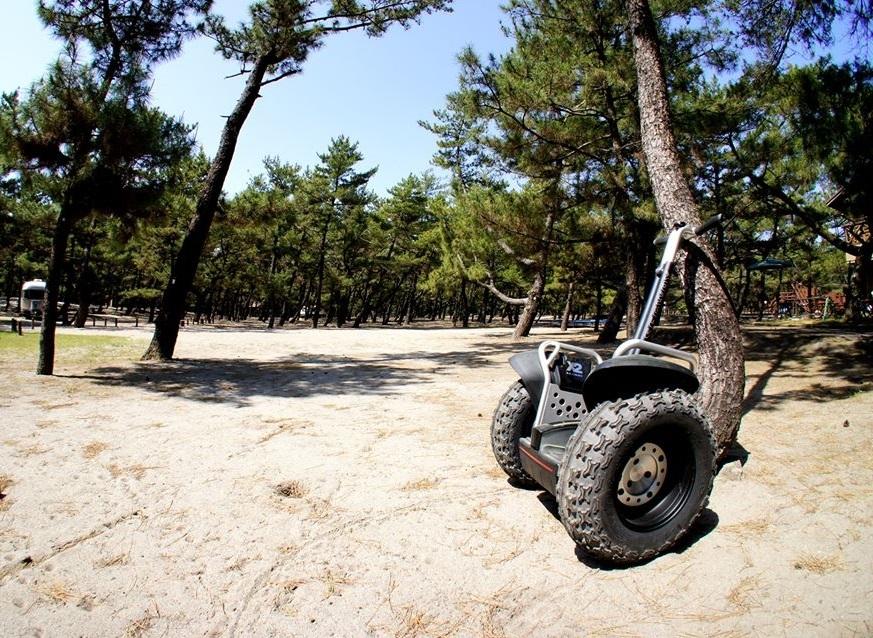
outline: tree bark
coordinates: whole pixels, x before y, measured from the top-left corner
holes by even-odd
[[[322,229],[316,279],[317,281],[315,291],[313,316],[312,321],[313,329],[318,327],[322,304],[321,296],[322,297],[325,263],[325,255],[327,238],[330,222],[330,216],[328,216]]]
[[[542,270],[538,270],[536,273],[527,297],[527,302],[524,307],[513,333],[513,338],[518,339],[529,336],[530,331],[535,321],[545,286],[545,278]]]
[[[538,268],[528,294],[524,309],[513,333],[513,338],[518,339],[528,336],[538,314],[546,282],[546,271],[548,266],[551,249],[553,231],[558,214],[555,209],[550,209],[547,214],[544,234],[541,243],[541,248],[537,263]]]
[[[300,317],[301,313],[306,305],[308,305],[309,294],[311,287],[311,279],[307,279],[303,284],[298,298],[297,306],[292,318],[292,324],[296,324]]]
[[[6,264],[7,273],[6,278],[5,301],[4,308],[4,312],[9,312],[10,310],[12,298],[18,292],[20,292],[20,284],[18,287],[16,292],[16,285],[17,282],[15,272],[16,274],[15,262],[10,258]]]
[[[572,310],[574,294],[575,282],[571,281],[568,285],[564,310],[562,316],[561,325],[560,327],[561,331],[566,332],[568,328],[569,321]]]
[[[600,321],[603,309],[602,305],[603,299],[602,297],[603,293],[603,281],[598,277],[596,284],[595,316],[593,332],[600,333]]]
[[[383,277],[384,273],[381,274],[376,286],[367,286],[364,291],[360,310],[355,317],[353,324],[353,328],[360,328],[361,324],[366,321],[372,309],[373,304],[372,302],[373,296],[377,294],[382,289]]]
[[[736,296],[737,301],[735,314],[738,320],[742,317],[743,313],[749,301],[749,292],[752,288],[752,271],[747,268],[742,268],[742,282],[739,286],[739,290]]]
[[[693,292],[693,313],[700,364],[700,398],[703,409],[713,426],[722,452],[734,442],[739,427],[744,389],[744,362],[740,329],[727,291],[716,265],[715,255],[707,243],[698,238],[692,241],[690,252],[694,253],[695,262],[685,269],[687,289]],[[701,222],[699,210],[683,173],[672,126],[663,64],[654,20],[647,0],[628,0],[628,13],[633,40],[634,60],[637,74],[642,143],[645,158],[658,210],[667,230],[679,222],[695,226]]]
[[[640,290],[641,284],[641,267],[639,263],[637,248],[635,238],[631,238],[628,243],[633,248],[626,253],[625,274],[626,304],[626,334],[627,338],[631,337],[635,330],[642,311],[642,298]]]
[[[53,232],[50,262],[47,276],[40,334],[39,355],[36,375],[53,375],[56,335],[56,326],[58,315],[59,290],[66,257],[66,250],[68,241],[74,222],[73,217],[65,204],[61,209]]]
[[[86,236],[86,242],[81,267],[77,284],[77,296],[78,308],[72,324],[77,328],[84,328],[89,310],[95,276],[90,272],[90,260],[94,242],[95,240],[94,236],[96,225],[96,219],[92,219],[89,230]]]
[[[418,272],[414,272],[407,311],[407,316],[406,321],[407,325],[411,325],[414,321],[416,312],[416,294],[418,279]]]
[[[469,297],[467,291],[467,286],[468,280],[466,276],[463,276],[462,278],[459,296],[461,323],[463,328],[469,328],[469,317],[470,313],[469,304]]]
[[[85,264],[79,278],[77,288],[77,296],[78,308],[73,321],[74,328],[84,328],[88,317],[93,288],[94,278],[87,265]]]
[[[622,321],[627,309],[627,295],[625,289],[621,289],[616,294],[608,316],[599,332],[597,343],[602,344],[610,343],[616,340]]]
[[[186,313],[186,297],[192,286],[206,240],[218,205],[218,201],[230,166],[241,129],[258,97],[263,80],[272,60],[270,56],[260,56],[255,60],[242,94],[225,124],[217,153],[211,164],[204,186],[198,198],[195,214],[191,221],[176,258],[175,265],[163,295],[160,311],[155,322],[155,329],[152,340],[143,356],[142,360],[168,360],[172,358],[181,322]]]

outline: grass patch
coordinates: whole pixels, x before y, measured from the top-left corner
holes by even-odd
[[[760,588],[758,579],[754,577],[748,577],[743,579],[731,589],[727,596],[728,601],[734,609],[744,613],[748,612],[754,607],[761,606],[755,595]]]
[[[759,537],[767,533],[772,526],[770,521],[763,519],[752,520],[740,522],[720,527],[721,532],[743,537],[752,538]]]
[[[83,456],[87,459],[92,459],[96,457],[108,447],[104,442],[95,441],[90,443],[83,448]]]
[[[338,574],[328,569],[319,579],[325,584],[325,591],[324,598],[326,599],[336,595],[339,593],[341,587],[351,584],[351,580],[344,574]]]
[[[826,556],[811,554],[803,554],[794,561],[794,568],[798,570],[802,570],[818,574],[823,574],[841,569],[842,567],[842,561],[839,556],[834,555],[830,556]]]
[[[52,602],[59,604],[66,604],[71,602],[78,597],[75,591],[67,584],[61,581],[56,581],[52,583],[43,585],[37,588],[37,592]]]
[[[113,463],[107,466],[107,468],[112,478],[119,478],[125,475],[129,475],[138,480],[142,478],[147,470],[162,469],[162,466],[145,466],[141,464],[135,464],[127,467],[123,467]]]
[[[56,334],[55,364],[88,364],[107,363],[122,360],[137,359],[145,349],[145,345],[139,340],[123,337],[82,334]],[[0,332],[0,359],[8,361],[15,359],[26,365],[36,365],[39,351],[39,334],[37,330],[20,335],[9,332]]]
[[[434,488],[439,484],[439,481],[431,478],[424,478],[416,481],[411,481],[402,486],[401,490],[405,492],[411,492],[427,490]]]
[[[106,558],[100,560],[94,565],[101,568],[106,568],[119,565],[127,565],[129,556],[127,554],[120,554]]]
[[[15,482],[10,477],[4,474],[0,474],[0,512],[7,510],[9,507],[10,503],[5,492]]]
[[[123,634],[124,638],[139,638],[149,631],[152,628],[153,622],[158,616],[153,615],[149,612],[147,612],[140,618],[135,620],[128,625]]]

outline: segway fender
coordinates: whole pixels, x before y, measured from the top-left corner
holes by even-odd
[[[527,390],[535,409],[538,407],[544,386],[545,379],[544,379],[537,350],[530,350],[513,355],[509,360],[510,365],[516,372]]]
[[[693,372],[687,368],[654,356],[638,354],[615,357],[605,361],[594,369],[584,383],[583,394],[585,403],[591,411],[601,402],[632,398],[635,394],[678,389],[693,395],[699,387],[699,381]]]

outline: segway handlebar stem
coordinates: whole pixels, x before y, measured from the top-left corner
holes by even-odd
[[[633,339],[646,341],[655,315],[663,302],[669,280],[670,270],[683,241],[690,236],[700,236],[722,222],[722,214],[717,214],[693,229],[684,224],[676,225],[665,238],[656,240],[656,244],[665,244],[664,253],[657,269],[654,283],[646,300],[637,328],[634,333]],[[638,349],[631,348],[628,353],[633,354],[637,353]]]

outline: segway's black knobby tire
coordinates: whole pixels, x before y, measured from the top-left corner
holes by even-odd
[[[592,557],[614,564],[636,563],[655,557],[673,546],[688,530],[707,504],[715,472],[716,444],[711,427],[692,397],[679,389],[638,395],[630,399],[604,403],[597,407],[570,438],[557,481],[557,496],[560,518],[572,538]],[[639,490],[629,486],[643,485]]]
[[[491,428],[491,442],[494,455],[499,465],[511,479],[524,486],[533,486],[535,482],[522,467],[518,445],[519,439],[530,435],[535,416],[533,404],[528,391],[519,379],[502,396],[493,416]]]

